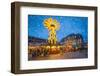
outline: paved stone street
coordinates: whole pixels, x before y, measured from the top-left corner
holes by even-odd
[[[29,56],[29,60],[48,60],[61,59],[74,59],[83,58],[87,58],[88,56],[87,52],[88,54],[87,50],[82,50],[80,51],[81,50],[74,52],[68,52],[61,54],[55,54],[47,56],[43,56],[33,57],[30,55]]]

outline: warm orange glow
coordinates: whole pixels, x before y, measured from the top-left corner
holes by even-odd
[[[54,45],[57,43],[57,39],[56,32],[59,28],[60,24],[59,23],[56,19],[48,18],[44,20],[44,25],[49,31],[48,43]]]

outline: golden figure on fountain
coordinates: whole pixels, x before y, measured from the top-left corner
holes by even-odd
[[[56,45],[57,44],[57,40],[56,31],[59,30],[60,25],[58,21],[56,19],[48,18],[44,20],[44,25],[49,31],[48,43],[51,45]]]

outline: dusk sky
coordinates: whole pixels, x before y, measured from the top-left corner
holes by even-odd
[[[82,35],[84,40],[86,40],[87,42],[88,38],[88,17],[82,17],[68,16],[55,16],[41,15],[28,15],[28,36],[39,37],[37,38],[47,39],[49,34],[48,30],[45,28],[43,23],[44,19],[50,18],[50,17],[57,20],[60,24],[60,28],[57,32],[57,38],[59,42],[62,38],[63,38],[70,34],[74,33],[77,34],[78,33]]]

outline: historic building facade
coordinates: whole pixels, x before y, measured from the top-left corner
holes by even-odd
[[[66,50],[77,50],[81,48],[82,48],[83,42],[83,38],[81,34],[72,34],[68,35],[64,40],[63,38],[63,43],[66,47]]]

